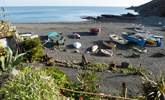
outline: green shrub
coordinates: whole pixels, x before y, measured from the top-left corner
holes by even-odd
[[[72,83],[67,84],[66,87],[67,88],[71,89],[72,90],[79,91],[88,92],[97,93],[99,90],[98,84],[97,84],[99,80],[99,78],[95,72],[94,71],[84,70],[82,71],[80,71],[77,76],[78,82]],[[66,93],[63,93],[67,96],[71,97],[78,98],[81,96],[86,100],[96,100],[97,98],[97,97],[90,95],[89,95],[82,93],[64,92]]]
[[[94,63],[90,63],[85,67],[88,69],[98,71],[103,71],[108,69],[109,67],[109,65],[105,63],[101,63],[95,62]]]
[[[4,96],[3,100],[56,100],[58,95],[59,98],[59,94],[60,90],[58,84],[63,84],[65,80],[65,75],[60,72],[57,70],[52,68],[50,69],[33,69],[29,67],[27,67],[20,71],[19,74],[12,78],[7,81],[1,89],[0,94],[3,94]],[[56,82],[59,81],[60,81],[60,83]],[[62,82],[61,80],[62,78]],[[51,70],[52,69],[54,70]],[[49,72],[50,71],[52,72]]]
[[[68,77],[61,71],[53,67],[49,67],[44,70],[48,73],[47,74],[52,76],[55,80],[55,82],[58,86],[63,87],[64,87],[64,85],[68,83]]]
[[[135,67],[130,65],[130,66],[127,67],[129,68],[117,68],[116,71],[120,72],[127,75],[130,74],[141,75],[142,72],[146,73],[146,70],[144,68],[140,67]]]
[[[24,51],[25,49],[25,52],[27,52],[25,59],[30,61],[39,60],[40,60],[40,59],[44,54],[41,42],[39,38],[36,38],[32,39],[28,39],[22,42],[22,47]]]

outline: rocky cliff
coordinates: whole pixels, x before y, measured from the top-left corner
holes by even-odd
[[[152,0],[152,1],[137,7],[131,7],[127,9],[132,9],[136,11],[134,12],[138,12],[141,16],[154,16],[165,17],[165,0]]]

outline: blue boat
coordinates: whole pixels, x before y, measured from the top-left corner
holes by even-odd
[[[139,32],[139,34],[123,32],[122,37],[123,35],[123,39],[124,37],[127,41],[128,39],[128,42],[132,42],[137,44],[141,46],[146,46],[144,45],[149,46],[162,46],[162,41],[163,37],[161,36],[154,35],[140,34]]]
[[[132,42],[137,44],[141,46],[144,46],[146,43],[146,39],[143,39],[145,38],[139,35],[130,34],[125,32],[125,33],[122,34],[123,38],[127,40],[129,41],[127,42]]]

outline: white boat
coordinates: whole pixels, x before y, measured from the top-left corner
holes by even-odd
[[[147,53],[147,49],[140,49],[136,47],[133,47],[132,49],[140,53]]]
[[[98,45],[93,45],[91,48],[91,52],[96,52],[98,49]]]
[[[143,29],[139,28],[135,28],[134,31],[140,33],[145,33],[145,31]]]
[[[109,57],[113,56],[113,51],[109,49],[100,49],[100,52],[105,55],[107,56],[111,56]]]
[[[111,40],[120,44],[127,44],[128,42],[128,41],[120,36],[113,34],[114,35],[109,35],[109,36]]]
[[[74,42],[73,44],[73,48],[74,47],[77,49],[81,48],[81,43],[79,42]]]

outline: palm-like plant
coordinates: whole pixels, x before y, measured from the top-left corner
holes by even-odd
[[[150,76],[148,75],[143,74],[143,78],[142,76],[143,82],[143,87],[144,93],[146,97],[147,100],[165,100],[165,79],[163,75],[161,73],[159,77],[155,79],[155,80],[151,78],[151,74]]]
[[[17,54],[19,53],[17,52],[15,56],[13,56],[13,52],[9,47],[5,47],[4,50],[5,53],[6,51],[5,55],[1,56],[0,55],[1,69],[3,71],[8,70],[12,68],[13,68],[19,64],[20,64],[21,60],[22,62],[22,58],[26,53]]]

